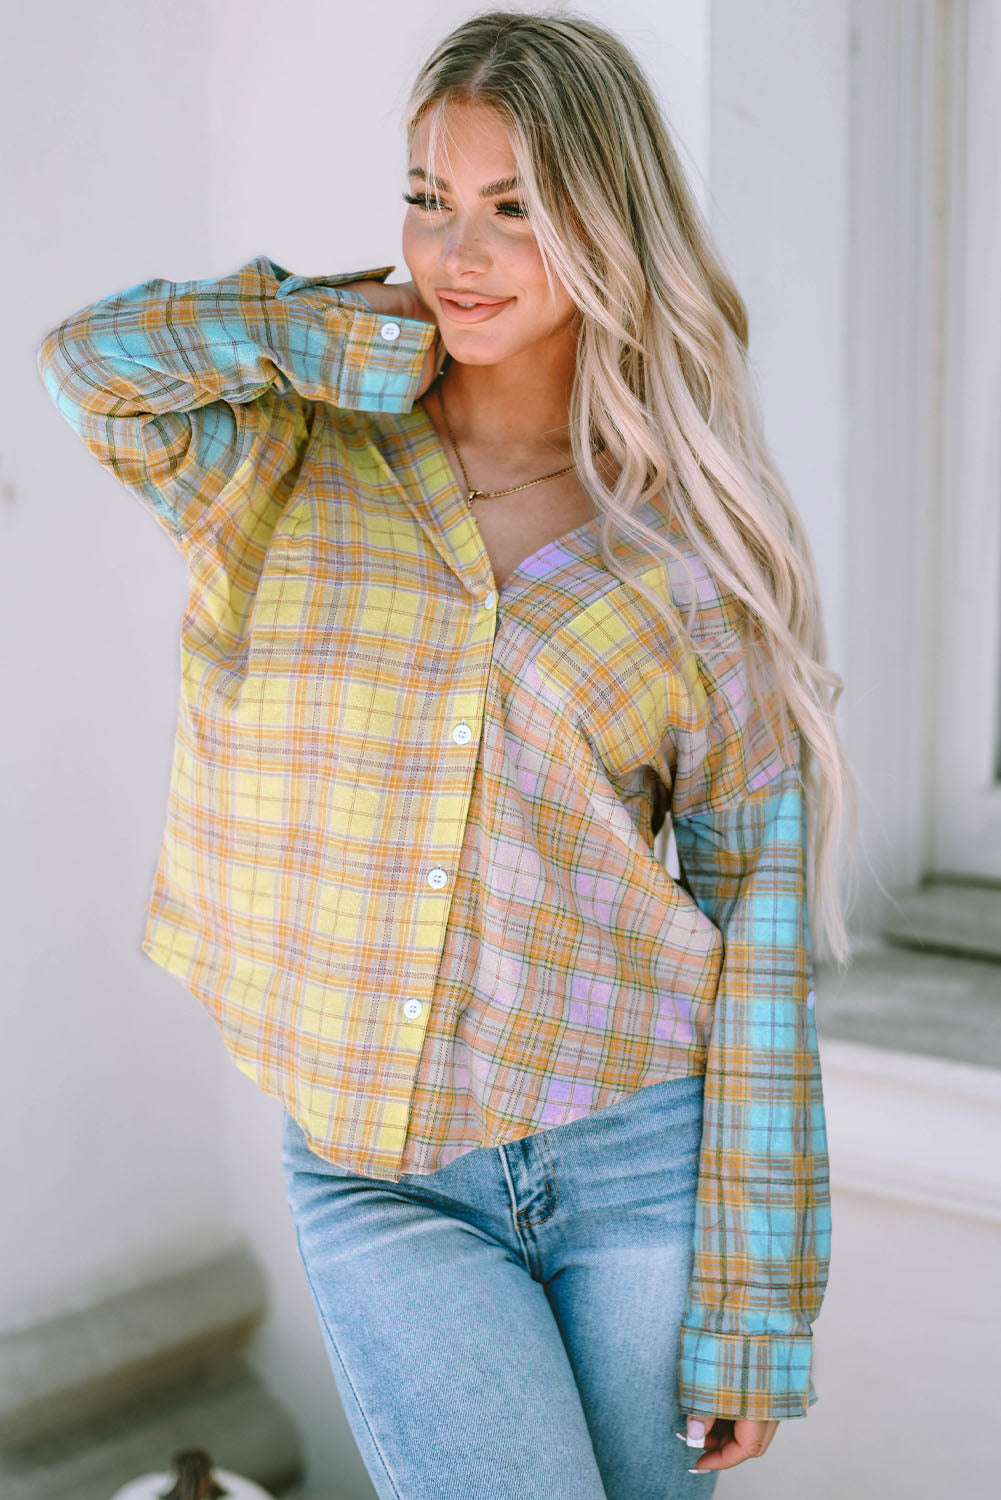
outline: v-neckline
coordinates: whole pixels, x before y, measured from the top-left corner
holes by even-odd
[[[440,461],[447,479],[447,493],[461,505],[473,526],[488,563],[493,587],[500,598],[513,591],[509,587],[514,580],[521,582],[526,569],[537,562],[548,549],[574,543],[599,525],[602,518],[598,513],[577,526],[543,544],[509,571],[501,583],[497,582],[485,543],[473,513],[469,508],[462,487],[459,483],[439,434],[420,397],[412,404],[411,412],[418,412],[435,446],[435,455]],[[555,570],[558,563],[543,574],[529,574],[527,580],[535,581]]]
[[[522,574],[527,574],[527,581],[537,581],[547,577],[560,566],[560,561],[556,560],[551,568],[542,573],[528,571],[549,549],[560,549],[588,533],[598,525],[600,517],[592,517],[580,525],[545,543],[534,552],[523,559],[515,567],[510,570],[500,585],[495,584],[501,597],[512,591],[507,587]]]

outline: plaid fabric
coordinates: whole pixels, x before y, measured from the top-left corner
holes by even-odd
[[[497,590],[483,541],[416,391],[434,324],[383,317],[343,282],[390,274],[392,265],[329,277],[296,277],[263,255],[221,280],[145,282],[71,315],[41,341],[38,366],[53,401],[91,452],[137,495],[187,559],[191,592],[181,628],[181,678],[171,787],[142,948],[208,1008],[236,1065],[284,1103],[321,1157],[389,1181],[590,1113],[657,1081],[704,1073],[706,1088],[692,1279],[678,1362],[682,1408],[732,1417],[798,1417],[818,1398],[810,1380],[811,1328],[824,1292],[829,1246],[827,1155],[811,983],[798,737],[767,688],[752,700],[733,606],[678,535],[679,562],[657,563],[622,540],[622,562],[682,612],[695,578],[698,624],[683,646],[642,598],[602,566],[596,518],[527,557]],[[670,810],[682,877],[672,879],[653,847]],[[667,526],[649,503],[643,518]]]

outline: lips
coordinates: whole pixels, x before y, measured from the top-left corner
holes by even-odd
[[[438,292],[441,298],[459,302],[470,302],[480,305],[496,305],[509,299],[496,297],[485,294],[454,292],[450,289],[439,287]]]
[[[496,315],[509,306],[514,299],[477,300],[473,307],[462,307],[457,299],[440,292],[438,298],[445,315],[450,321],[458,323],[479,323]],[[471,299],[463,298],[463,301]]]

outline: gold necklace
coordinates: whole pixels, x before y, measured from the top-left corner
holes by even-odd
[[[457,443],[446,414],[442,388],[439,383],[438,396],[444,422],[462,471],[468,493],[466,497],[468,506],[471,507],[474,498],[491,498],[511,493],[550,478],[567,473],[576,468],[574,463],[552,473],[541,476],[537,479],[505,489],[489,492],[472,488]]]

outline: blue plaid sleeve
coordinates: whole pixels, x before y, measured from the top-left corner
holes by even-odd
[[[682,883],[723,936],[718,984],[707,1022],[704,1109],[691,1280],[681,1328],[678,1375],[681,1410],[734,1418],[778,1419],[803,1416],[818,1397],[811,1379],[812,1329],[825,1292],[830,1250],[830,1205],[826,1126],[816,1031],[806,872],[806,816],[799,761],[799,736],[775,698],[767,673],[750,683],[740,635],[708,589],[688,674],[694,713],[678,739],[673,824]]]
[[[340,290],[343,283],[366,278],[384,280],[394,266],[316,277],[296,276],[263,255],[220,279],[172,282],[157,278],[103,299],[66,318],[43,338],[35,354],[42,380],[55,405],[93,455],[138,496],[176,543],[183,545],[227,486],[245,484],[251,475],[261,497],[284,491],[308,443],[310,415],[317,401],[357,411],[404,412],[412,408],[425,357],[438,332],[434,323],[408,318],[385,319],[356,291]]]

